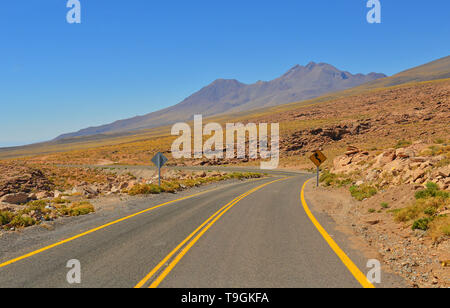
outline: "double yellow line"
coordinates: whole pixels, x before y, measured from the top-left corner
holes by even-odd
[[[17,262],[31,257],[51,249],[75,240],[83,237],[98,231],[119,223],[130,219],[142,214],[152,211],[161,207],[175,203],[184,200],[190,199],[210,192],[215,191],[220,189],[220,187],[214,189],[208,190],[181,198],[160,204],[142,211],[111,222],[87,231],[83,233],[74,236],[61,241],[42,248],[31,252],[22,256],[16,258],[5,262],[0,264],[0,268],[5,267],[12,264]],[[257,179],[256,181],[263,180],[261,179]]]
[[[154,281],[150,283],[150,288],[157,288],[161,283],[170,273],[173,269],[187,253],[210,228],[227,212],[242,199],[263,188],[269,185],[290,178],[286,177],[269,182],[259,186],[245,193],[231,201],[220,209],[210,217],[185,239],[173,250],[153,269],[134,287],[137,288],[141,288],[149,282],[156,274],[160,272]],[[169,265],[165,269],[161,269],[170,261]]]
[[[261,185],[245,193],[234,199],[220,209],[210,217],[184,240],[172,251],[143,279],[134,288],[140,288],[147,284],[156,274],[160,274],[150,283],[150,288],[157,288],[173,269],[187,253],[210,228],[226,213],[241,200],[259,190],[271,184],[291,178],[292,177],[284,177]],[[308,206],[305,199],[305,187],[309,181],[304,183],[301,192],[301,201],[305,212],[319,232],[359,283],[366,288],[375,288],[352,261],[330,236],[314,216]],[[59,242],[34,251],[22,256],[0,264],[0,268],[5,267],[16,262],[20,261],[69,242],[116,224],[164,206],[205,194],[221,188],[216,188],[167,202],[139,212],[90,230]],[[163,267],[169,262],[168,267]]]

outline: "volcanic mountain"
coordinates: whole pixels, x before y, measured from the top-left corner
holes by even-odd
[[[219,79],[195,93],[177,105],[145,115],[118,121],[106,125],[84,129],[77,132],[58,136],[57,140],[66,138],[109,133],[118,133],[169,125],[181,121],[190,121],[195,113],[209,116],[233,112],[237,112],[279,105],[318,97],[324,94],[347,89],[386,77],[386,75],[377,73],[363,74],[353,74],[340,70],[329,64],[312,62],[304,66],[297,65],[280,77],[271,81],[262,81],[252,84],[245,84],[235,80]]]

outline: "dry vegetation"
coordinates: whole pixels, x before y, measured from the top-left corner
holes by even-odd
[[[308,158],[311,151],[320,148],[328,157],[321,180],[324,186],[337,190],[343,190],[358,203],[343,215],[354,227],[355,232],[372,245],[378,246],[387,264],[416,285],[439,285],[445,278],[445,273],[422,272],[418,269],[430,270],[431,265],[427,263],[432,249],[437,249],[435,254],[448,259],[450,233],[449,217],[450,153],[450,79],[408,84],[388,88],[365,91],[354,89],[303,102],[238,114],[207,119],[211,122],[226,123],[280,123],[280,168],[309,169],[313,167]],[[173,160],[169,149],[175,137],[170,135],[170,126],[156,129],[122,136],[107,135],[88,139],[80,138],[57,143],[0,151],[0,157],[9,159],[0,163],[1,170],[18,169],[14,177],[20,179],[12,184],[6,176],[0,179],[0,187],[9,193],[16,191],[35,193],[41,190],[68,190],[81,186],[75,193],[87,196],[105,193],[150,194],[169,192],[229,178],[251,178],[257,176],[252,174],[179,175],[164,179],[162,187],[155,186],[155,178],[145,179],[123,173],[119,176],[109,174],[102,169],[59,167],[55,165],[149,165],[154,153],[161,152],[170,158],[170,165],[175,166],[237,164],[251,166],[260,163],[254,160]],[[49,214],[43,206],[34,210],[40,218],[27,217],[27,213],[8,214],[4,211],[0,212],[0,221],[3,226],[27,226]],[[82,214],[89,210],[82,204],[68,205],[54,201],[47,201],[58,215]],[[425,238],[431,241],[433,246],[427,246]]]
[[[86,215],[95,212],[93,205],[86,201],[78,202],[72,202],[68,200],[64,200],[59,198],[54,199],[40,200],[32,201],[20,206],[10,205],[3,205],[0,209],[0,229],[10,230],[13,231],[17,229],[43,224],[65,216],[77,216]]]
[[[86,215],[95,211],[94,206],[85,199],[114,195],[122,196],[127,195],[133,196],[149,194],[174,193],[193,187],[198,187],[206,184],[233,179],[241,180],[261,178],[264,174],[256,173],[197,171],[163,170],[161,186],[157,185],[158,177],[155,170],[128,170],[128,168],[118,169],[113,167],[99,168],[61,167],[56,166],[31,164],[22,161],[10,163],[1,162],[0,167],[1,171],[0,178],[0,229],[13,231],[19,229],[36,225],[44,225],[61,217]]]
[[[328,96],[304,102],[223,117],[212,118],[208,120],[224,124],[228,122],[280,123],[281,145],[281,166],[291,168],[303,168],[310,166],[306,154],[317,148],[323,148],[330,161],[343,152],[349,143],[364,149],[382,149],[394,146],[400,140],[420,140],[430,143],[438,138],[447,139],[450,133],[448,125],[450,113],[449,109],[450,79],[431,82],[404,85],[352,95],[350,90],[347,95]],[[0,157],[25,156],[24,160],[41,164],[83,164],[106,165],[111,164],[134,165],[148,165],[153,155],[160,151],[170,156],[170,147],[175,137],[170,135],[170,127],[164,127],[153,130],[141,132],[134,135],[113,137],[109,136],[92,140],[75,139],[63,144],[49,144],[0,152]],[[193,161],[175,161],[171,159],[171,165],[191,165]],[[258,162],[248,161],[247,165],[253,165]],[[220,164],[239,163],[224,161]],[[40,152],[45,154],[32,156]]]

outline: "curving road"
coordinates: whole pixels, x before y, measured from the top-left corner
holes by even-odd
[[[196,288],[227,287],[231,288],[264,287],[362,287],[360,281],[332,248],[307,215],[301,201],[301,187],[312,175],[286,172],[274,172],[271,177],[256,181],[222,184],[180,194],[160,197],[136,203],[118,212],[102,212],[57,226],[55,230],[26,231],[23,237],[0,237],[0,287],[171,287]],[[79,259],[81,266],[81,284],[71,285],[66,280],[68,260]],[[364,259],[351,250],[350,255],[357,256],[358,267],[362,269]]]

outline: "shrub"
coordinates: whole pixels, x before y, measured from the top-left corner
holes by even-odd
[[[426,189],[424,190],[419,191],[415,193],[415,198],[419,200],[420,199],[424,199],[433,197],[437,197],[445,199],[449,198],[450,195],[449,192],[439,190],[439,186],[436,184],[432,182],[428,182],[426,185]]]
[[[95,212],[93,205],[88,202],[79,202],[72,204],[69,208],[69,215],[72,216],[77,216],[86,215],[90,213]]]
[[[424,214],[431,216],[435,215],[437,211],[437,209],[433,207],[428,207],[430,208],[425,209]]]
[[[367,199],[373,196],[377,193],[377,189],[375,187],[368,185],[363,185],[359,186],[351,186],[350,188],[350,192],[351,194],[356,200],[361,201],[365,199]]]
[[[62,204],[71,203],[69,202],[71,201],[60,198],[54,198],[52,202],[56,204]]]
[[[178,181],[163,181],[160,186],[153,184],[140,184],[136,185],[129,190],[128,189],[128,194],[132,196],[138,195],[153,194],[159,194],[163,192],[170,193],[174,193],[182,189],[181,185],[188,187],[193,187],[200,186],[203,184],[231,179],[239,179],[239,180],[256,178],[260,178],[264,175],[258,173],[248,172],[244,173],[240,172],[234,172],[222,176],[206,177],[201,178],[189,179]]]
[[[450,236],[450,223],[446,224],[448,225],[443,226],[441,230],[443,231],[441,232],[447,236]]]
[[[433,240],[435,240],[435,241],[443,235],[446,236],[450,236],[450,217],[446,216],[440,216],[435,218],[429,226],[429,231],[428,231]]]
[[[10,223],[13,218],[13,216],[11,212],[5,211],[0,211],[0,226],[2,226]]]
[[[372,208],[367,211],[370,213],[375,213],[376,211],[376,210]]]
[[[352,182],[351,178],[345,176],[332,173],[327,170],[324,170],[321,175],[319,179],[319,181],[325,185],[326,186],[333,186],[335,185],[340,187],[343,186],[351,184]]]
[[[429,229],[429,225],[432,220],[431,218],[424,218],[417,220],[413,223],[412,230],[421,230],[426,231]]]
[[[325,186],[330,186],[335,183],[338,178],[339,177],[335,174],[328,171],[324,171],[321,175],[319,179],[322,184],[323,182]]]
[[[381,205],[382,208],[387,209],[389,208],[389,204],[385,202],[382,202]]]
[[[43,200],[34,200],[36,201],[32,201],[27,204],[30,207],[45,207],[48,203],[47,201]]]
[[[440,236],[445,235],[450,236],[450,217],[443,215],[439,216],[435,215],[439,212],[439,210],[450,206],[450,200],[448,197],[448,192],[439,191],[438,186],[433,183],[427,183],[426,189],[416,193],[416,201],[411,205],[403,209],[394,212],[395,220],[399,222],[406,222],[413,221],[412,228],[414,230],[426,230],[433,240],[437,240]]]
[[[11,227],[22,228],[28,227],[36,224],[36,221],[32,218],[28,216],[20,215],[16,215],[11,221],[9,224]]]
[[[68,216],[77,216],[86,215],[95,211],[94,207],[88,202],[84,201],[82,202],[78,202],[74,203],[68,207],[65,205],[61,205],[58,209],[58,210],[61,215]]]
[[[129,195],[133,196],[137,195],[154,194],[159,194],[162,192],[158,185],[152,184],[138,184],[131,188],[128,192]]]
[[[399,222],[407,222],[419,218],[424,215],[433,216],[437,211],[439,209],[443,207],[449,203],[449,201],[438,197],[431,197],[426,199],[418,199],[411,205],[394,213],[395,215],[395,220]]]
[[[160,189],[161,192],[174,193],[178,190],[180,189],[180,185],[177,183],[167,182],[163,182]]]

